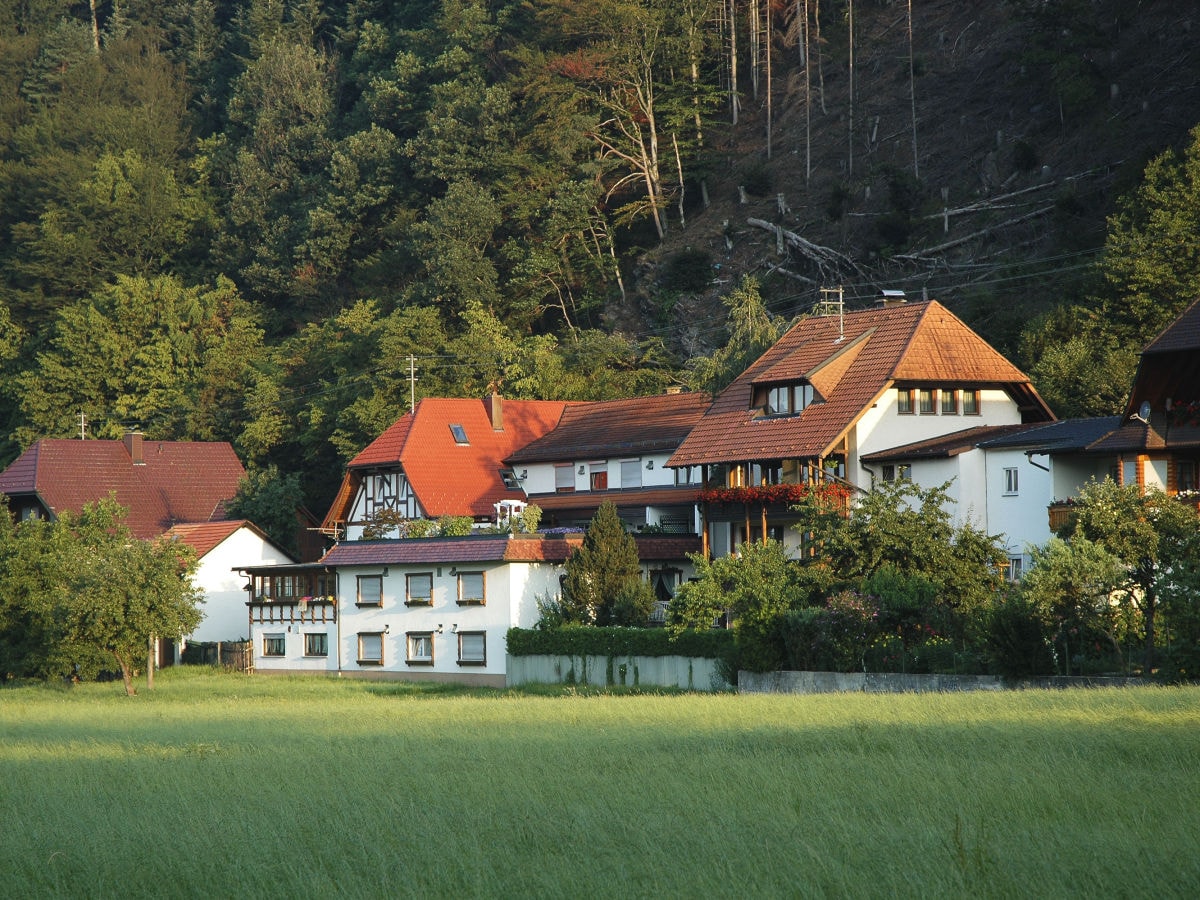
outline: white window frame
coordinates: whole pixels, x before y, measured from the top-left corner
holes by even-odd
[[[1003,496],[1016,496],[1019,492],[1019,471],[1017,467],[1006,467],[1003,469],[1004,477],[1004,485]]]
[[[1020,581],[1023,575],[1024,563],[1022,556],[1010,556],[1008,566],[1005,575],[1006,580],[1012,582],[1016,582]]]
[[[434,665],[434,644],[432,631],[406,632],[406,665],[430,666]]]
[[[607,461],[598,461],[589,463],[588,472],[588,484],[589,490],[596,491],[607,490],[609,486],[608,469]]]

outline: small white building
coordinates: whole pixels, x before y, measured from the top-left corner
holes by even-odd
[[[486,686],[505,686],[507,666],[506,633],[512,627],[530,628],[540,619],[538,600],[558,597],[564,561],[582,543],[583,533],[560,534],[483,534],[460,537],[349,541],[336,546],[317,564],[271,567],[244,567],[248,590],[254,594],[249,603],[254,670],[261,672],[325,672],[354,677],[461,682]],[[693,572],[687,556],[700,548],[696,537],[657,536],[637,539],[644,577],[658,590],[667,571],[674,583]]]
[[[196,631],[186,637],[184,645],[188,642],[234,642],[247,640],[250,632],[246,609],[245,579],[236,571],[249,565],[278,565],[294,563],[294,559],[279,547],[259,528],[247,520],[226,520],[222,521],[176,525],[167,531],[166,537],[181,541],[194,549],[198,558],[198,566],[193,578],[194,585],[203,593],[202,622]]]

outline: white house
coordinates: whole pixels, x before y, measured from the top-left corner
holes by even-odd
[[[800,536],[788,527],[795,519],[788,507],[804,489],[851,493],[869,489],[876,480],[914,478],[915,462],[887,457],[891,451],[977,429],[1047,422],[1054,418],[1026,376],[935,300],[921,303],[889,303],[867,310],[802,319],[722,393],[668,461],[677,470],[702,467],[705,490],[701,493],[706,552],[724,555],[743,541],[775,537],[798,549]],[[974,459],[955,460],[952,465],[930,456],[927,484],[962,468],[965,472],[958,489],[967,508],[981,501]]]
[[[237,569],[250,565],[281,565],[295,562],[292,558],[275,544],[262,530],[247,520],[225,520],[214,522],[177,525],[167,531],[166,536],[191,546],[197,554],[198,564],[192,583],[204,594],[203,619],[196,631],[186,637],[180,651],[190,642],[232,642],[246,640],[250,632],[246,602],[245,578],[239,575]]]
[[[247,567],[253,666],[259,672],[324,672],[356,677],[462,682],[490,686],[504,686],[507,668],[505,635],[510,627],[531,627],[539,619],[538,599],[557,597],[565,559],[582,543],[582,533],[522,535],[482,534],[460,537],[347,541],[336,546],[316,565]],[[644,574],[654,584],[654,574],[666,571],[682,574],[689,553],[700,549],[697,538],[659,536],[637,539]]]

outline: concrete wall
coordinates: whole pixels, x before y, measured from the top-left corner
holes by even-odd
[[[738,693],[787,693],[808,694],[850,692],[873,693],[906,693],[1016,690],[1025,689],[1049,689],[1075,687],[1117,687],[1143,684],[1142,679],[1119,677],[1043,677],[1008,683],[997,676],[919,675],[906,674],[810,672],[784,671],[757,673],[740,671]]]
[[[715,660],[674,656],[663,657],[621,656],[616,657],[551,655],[511,656],[507,656],[507,685],[511,687],[526,684],[586,684],[594,686],[669,687],[700,691],[728,691],[731,687],[718,673]]]

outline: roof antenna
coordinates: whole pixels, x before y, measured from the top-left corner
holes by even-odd
[[[836,313],[839,321],[839,336],[836,342],[844,340],[844,287],[839,285],[835,288],[820,288],[821,299],[818,304],[818,314],[822,316],[829,316]]]
[[[80,440],[86,440],[86,435],[87,421],[85,413],[81,410],[79,415],[80,431]]]

